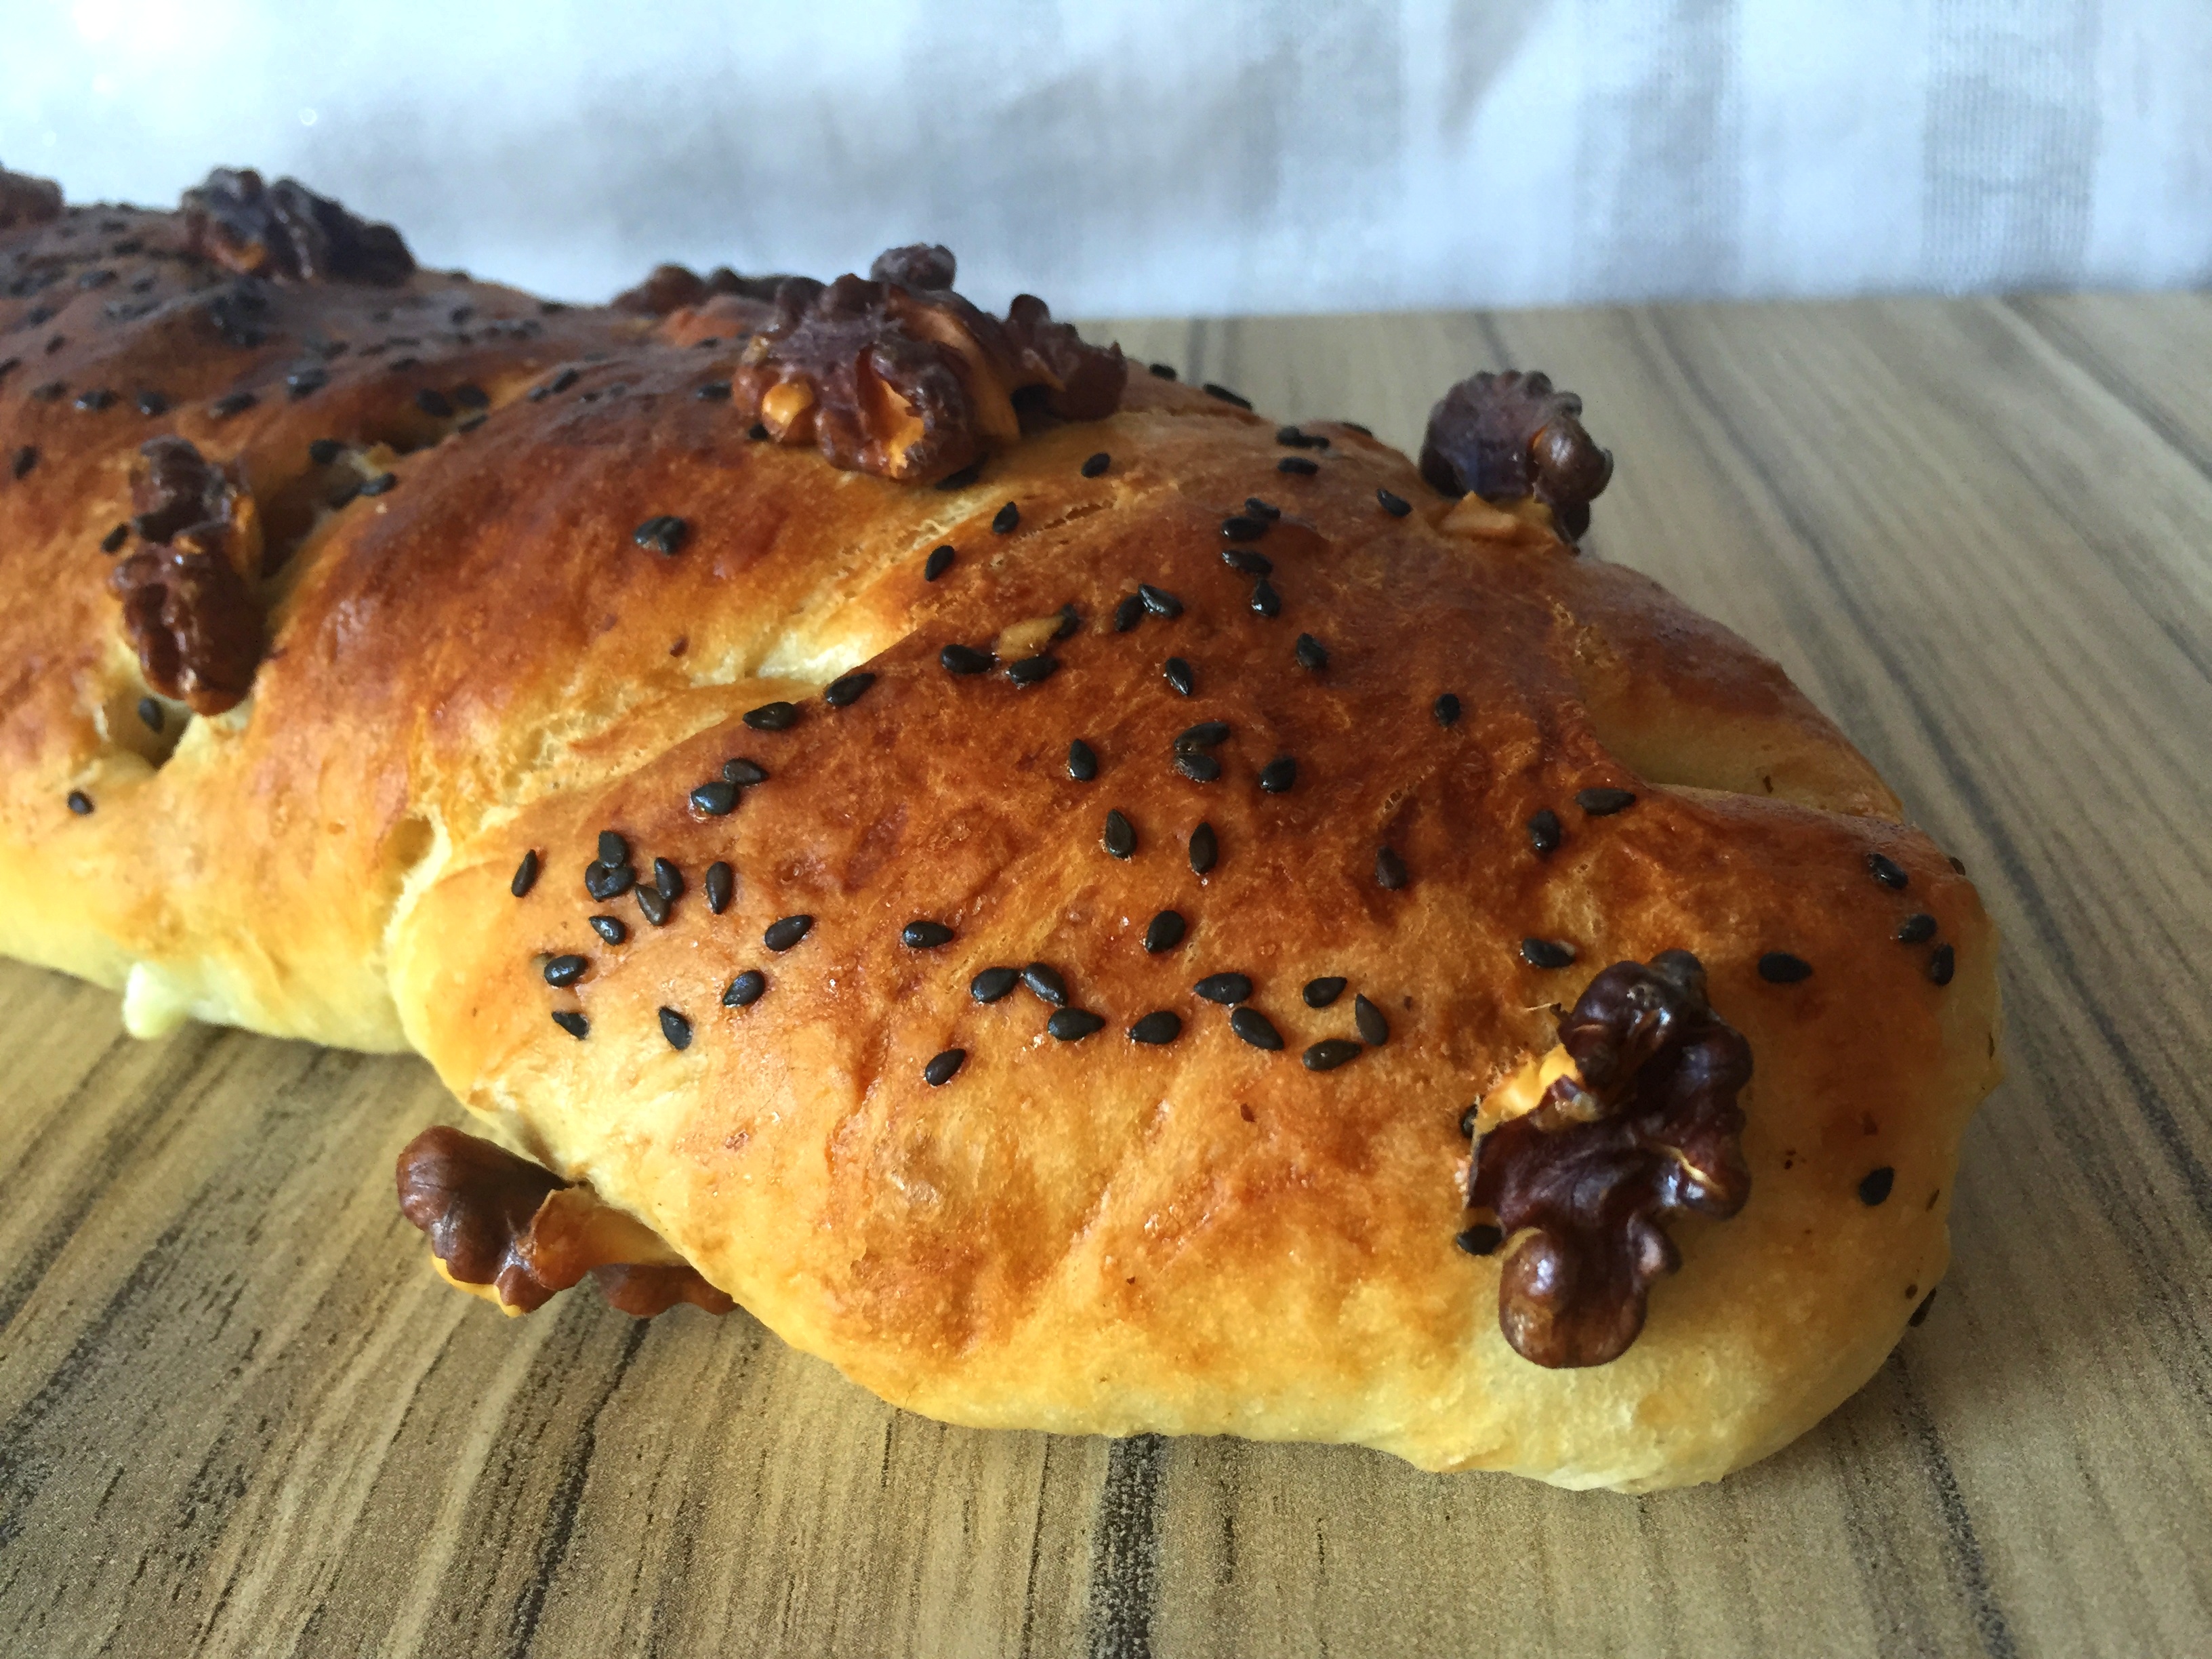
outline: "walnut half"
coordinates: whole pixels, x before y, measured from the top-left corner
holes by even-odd
[[[397,230],[388,225],[367,222],[289,178],[269,185],[252,169],[216,168],[201,185],[185,192],[180,204],[191,250],[240,274],[302,281],[349,281],[385,286],[401,284],[415,270],[415,262]]]
[[[133,526],[142,541],[109,574],[109,587],[121,602],[124,623],[149,688],[205,715],[234,708],[249,693],[264,648],[263,616],[258,600],[243,572],[260,567],[260,534],[252,497],[221,467],[207,460],[191,441],[170,435],[144,443],[133,477]]]
[[[684,1300],[718,1315],[732,1310],[734,1301],[708,1282],[649,1228],[599,1200],[588,1186],[573,1184],[484,1139],[439,1125],[420,1133],[400,1152],[396,1170],[400,1207],[409,1220],[426,1233],[442,1275],[465,1289],[477,1289],[510,1314],[531,1311],[592,1273],[611,1304],[638,1317],[652,1316]]]
[[[1610,481],[1612,454],[1598,446],[1581,423],[1582,400],[1574,394],[1555,389],[1545,374],[1481,372],[1455,385],[1431,410],[1419,461],[1424,477],[1435,489],[1449,495],[1474,495],[1498,503],[1532,497],[1548,507],[1561,536],[1571,542],[1588,529],[1590,502]]]
[[[1749,1194],[1750,1177],[1739,1140],[1744,1121],[1735,1098],[1752,1074],[1748,1042],[1711,1010],[1701,963],[1686,951],[1668,951],[1646,964],[1623,961],[1600,972],[1559,1026],[1559,1042],[1573,1066],[1546,1066],[1552,1078],[1534,1106],[1482,1133],[1474,1151],[1468,1202],[1494,1213],[1505,1238],[1498,1297],[1501,1329],[1516,1351],[1535,1364],[1556,1369],[1602,1364],[1621,1355],[1642,1331],[1650,1284],[1680,1267],[1680,1255],[1662,1224],[1692,1212],[1723,1219],[1738,1213]]]

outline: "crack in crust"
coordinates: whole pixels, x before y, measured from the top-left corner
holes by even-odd
[[[264,647],[262,609],[240,568],[258,566],[258,534],[250,498],[188,441],[166,436],[145,443],[133,483],[134,527],[144,544],[110,573],[109,587],[121,602],[124,624],[150,688],[204,714],[220,714],[240,702],[250,691]]]
[[[1550,507],[1561,535],[1571,541],[1588,530],[1590,501],[1606,489],[1613,459],[1581,425],[1582,401],[1576,394],[1555,389],[1545,374],[1482,372],[1454,386],[1431,410],[1419,465],[1425,479],[1441,493],[1500,501],[1533,496]]]
[[[776,288],[772,314],[751,337],[733,380],[773,437],[786,444],[813,443],[836,465],[902,480],[933,480],[959,470],[1050,421],[1099,419],[1117,408],[1127,368],[1118,349],[1088,346],[1032,295],[1019,295],[1001,323],[951,290],[956,262],[945,248],[920,245],[889,251],[876,260],[867,278],[848,274],[827,285],[803,277],[784,278]]]
[[[398,285],[416,270],[415,261],[396,228],[366,221],[288,177],[268,185],[255,170],[216,168],[202,185],[185,191],[180,202],[189,249],[240,274],[311,282],[348,281],[381,286]]]
[[[1623,961],[1599,973],[1559,1027],[1559,1039],[1582,1074],[1554,1079],[1535,1108],[1490,1130],[1475,1148],[1468,1203],[1495,1213],[1510,1242],[1499,1286],[1499,1324],[1516,1351],[1539,1365],[1557,1368],[1601,1365],[1622,1354],[1642,1330],[1650,1283],[1680,1266],[1680,1253],[1661,1224],[1692,1212],[1724,1219],[1741,1210],[1751,1183],[1739,1139],[1745,1119],[1735,1101],[1753,1072],[1748,1042],[1710,1009],[1702,964],[1686,951],[1668,951],[1645,964]]]
[[[439,1125],[418,1134],[398,1157],[396,1176],[400,1206],[407,1219],[428,1235],[433,1254],[453,1279],[465,1285],[489,1286],[504,1310],[530,1312],[591,1273],[612,1305],[637,1317],[650,1317],[683,1301],[720,1315],[736,1305],[639,1222],[599,1202],[589,1188],[563,1181],[542,1166],[483,1139]]]
[[[52,181],[0,168],[0,231],[51,222],[61,215],[64,198],[58,185]]]

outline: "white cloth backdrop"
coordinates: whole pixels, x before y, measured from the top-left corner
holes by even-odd
[[[994,304],[1030,287],[1066,314],[1218,313],[1899,290],[2201,284],[2212,276],[2212,0],[959,0],[726,5],[403,0],[343,7],[291,0],[0,0],[0,163],[59,178],[70,198],[167,202],[216,162],[290,173],[404,231],[420,258],[581,299],[607,295],[660,258],[834,275],[898,240],[945,240],[963,259],[963,288]]]

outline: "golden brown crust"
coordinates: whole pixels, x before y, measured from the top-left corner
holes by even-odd
[[[730,291],[648,311],[541,313],[522,296],[417,270],[394,288],[215,276],[169,216],[85,210],[0,240],[0,283],[59,275],[0,307],[40,362],[0,380],[4,443],[41,452],[25,479],[0,484],[0,559],[37,605],[0,617],[0,948],[121,984],[139,1030],[179,1011],[359,1046],[417,1046],[504,1141],[642,1223],[779,1332],[892,1400],[959,1422],[1361,1440],[1434,1468],[1508,1467],[1573,1486],[1707,1480],[1782,1443],[1868,1376],[1939,1273],[1957,1136],[1993,1072],[1994,934],[1976,898],[1858,756],[1770,662],[1635,574],[1578,556],[1548,533],[1549,514],[1439,496],[1401,455],[1338,425],[1310,477],[1279,474],[1273,424],[1201,392],[1137,375],[1109,417],[1032,431],[951,490],[833,469],[812,450],[760,441],[734,387],[763,301]],[[1691,950],[1756,1063],[1741,1101],[1752,1196],[1732,1220],[1686,1219],[1636,1343],[1608,1364],[1555,1372],[1515,1355],[1497,1326],[1499,1260],[1468,1255],[1466,1107],[1535,1054],[1601,968]],[[143,684],[99,544],[128,511],[130,456],[164,431],[233,470],[263,526],[268,634],[250,696],[228,713],[133,730]],[[1061,1041],[1032,991],[976,1001],[976,972],[1052,965],[1096,1034]],[[672,902],[586,890],[606,830],[649,889],[657,858],[681,878]],[[1193,984],[1233,970],[1283,1046],[1255,1047]],[[1218,720],[1211,781],[1178,763],[1177,735]],[[283,389],[310,341],[343,339],[307,393]],[[1526,939],[1573,946],[1570,967],[1531,967]],[[1255,493],[1282,518],[1224,538]],[[767,780],[696,796],[742,758]],[[1335,1070],[1301,1063],[1327,1041],[1361,1045]],[[1774,951],[1813,965],[1789,984],[1760,975]],[[1352,988],[1318,1010],[1300,992],[1318,975]],[[769,925],[804,914],[811,929],[775,951]],[[1112,811],[1133,831],[1127,858],[1102,846]],[[988,672],[949,672],[947,646],[983,653]],[[1912,913],[1935,917],[1935,941],[1893,939]],[[822,690],[856,671],[873,677],[839,708]],[[1185,924],[1170,947],[1145,948],[1164,910]],[[1127,1035],[1152,1014],[1178,1022],[1164,1043]],[[548,957],[584,956],[581,976],[549,984]],[[1201,876],[1188,853],[1201,823],[1218,850]],[[951,928],[946,944],[902,942],[917,919]],[[1579,805],[1589,789],[1629,791],[1626,811]],[[142,384],[172,394],[157,417],[128,401]],[[1869,874],[1869,852],[1905,872],[1902,892]],[[1097,757],[1089,781],[1068,775],[1075,738]],[[723,1001],[746,969],[766,991]]]

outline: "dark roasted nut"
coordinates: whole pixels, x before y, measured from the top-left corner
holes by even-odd
[[[58,185],[50,180],[0,169],[0,231],[49,222],[61,216],[64,198]]]
[[[1647,964],[1621,962],[1600,973],[1559,1026],[1559,1039],[1582,1074],[1554,1080],[1534,1109],[1492,1127],[1477,1144],[1470,1182],[1469,1206],[1493,1212],[1508,1241],[1499,1285],[1500,1328],[1518,1353],[1545,1367],[1595,1366],[1618,1358],[1641,1332],[1650,1282],[1680,1267],[1680,1254],[1661,1224],[1691,1212],[1726,1219],[1743,1207],[1751,1182],[1739,1139],[1744,1120],[1735,1098],[1752,1074],[1752,1057],[1746,1040],[1711,1011],[1701,963],[1686,951],[1668,951]]]
[[[122,603],[123,620],[149,687],[204,714],[219,714],[241,702],[250,690],[264,645],[260,605],[240,567],[258,562],[248,500],[186,440],[166,436],[144,444],[133,487],[134,526],[145,544],[123,559],[109,574],[109,586]]]
[[[665,263],[654,268],[643,283],[616,296],[611,304],[615,310],[639,315],[665,316],[683,307],[696,305],[709,295],[706,280],[684,265]]]
[[[778,284],[772,317],[756,331],[732,378],[734,394],[755,410],[764,429],[780,443],[815,445],[835,465],[905,480],[938,480],[969,466],[994,447],[1012,443],[1026,426],[1053,418],[1096,419],[1116,408],[1127,371],[1118,349],[1086,346],[1033,298],[1018,299],[1007,323],[992,319],[951,290],[953,256],[938,246],[891,249],[875,262],[872,278],[848,275],[828,285],[792,277]]]
[[[307,281],[348,281],[388,286],[402,283],[416,267],[396,229],[359,219],[337,203],[288,178],[269,185],[252,169],[216,168],[201,185],[185,191],[180,204],[191,250],[242,274]]]
[[[1583,405],[1577,395],[1556,390],[1541,373],[1480,373],[1454,386],[1431,411],[1419,462],[1423,477],[1438,492],[1455,496],[1471,493],[1494,501],[1532,496],[1549,506],[1560,535],[1571,541],[1589,527],[1589,503],[1603,490],[1612,474],[1612,455],[1597,446],[1579,421]]]

